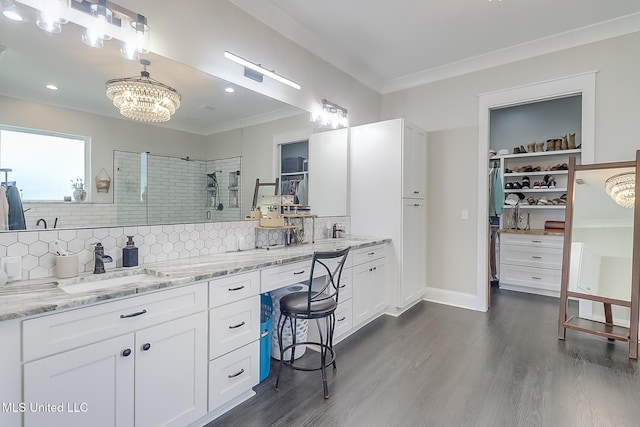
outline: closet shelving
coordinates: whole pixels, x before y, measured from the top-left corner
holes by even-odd
[[[527,153],[511,154],[498,157],[492,157],[490,161],[499,162],[502,173],[503,190],[506,195],[510,193],[521,193],[528,197],[536,197],[545,196],[552,199],[567,193],[567,170],[544,170],[558,164],[567,163],[570,156],[580,157],[581,149],[549,151]],[[533,209],[537,210],[556,209],[566,209],[564,204],[530,205],[526,201],[518,205],[520,209]],[[553,177],[557,185],[553,188],[533,188],[534,181],[542,181],[545,175]],[[517,188],[506,188],[506,183],[521,182],[524,177],[529,177],[531,187],[527,189]],[[525,165],[540,166],[542,171],[518,172],[516,171]],[[504,204],[503,209],[510,209],[515,206]],[[514,171],[506,174],[507,169]]]

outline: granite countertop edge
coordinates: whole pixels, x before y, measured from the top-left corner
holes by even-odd
[[[0,288],[0,321],[22,318],[104,302],[111,300],[221,277],[310,259],[314,251],[335,250],[350,246],[351,250],[390,242],[389,238],[363,237],[348,236],[344,238],[320,240],[313,243],[266,250],[260,249],[214,254],[147,264],[134,268],[119,268],[107,271],[100,279],[133,275],[143,273],[156,275],[158,280],[72,294],[66,293],[57,286],[60,279],[52,277],[12,282]],[[96,275],[89,273],[81,273],[78,277],[71,279],[76,283],[90,282],[96,279]]]
[[[533,229],[527,230],[505,229],[498,229],[499,233],[510,234],[538,235],[557,236],[564,236],[564,230],[546,229]]]

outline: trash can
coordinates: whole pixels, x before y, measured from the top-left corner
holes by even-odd
[[[284,296],[290,293],[297,292],[306,292],[308,289],[308,285],[300,283],[283,288],[271,292],[273,301],[271,357],[280,361],[280,353],[278,340],[279,338],[278,323],[280,316],[280,309],[279,300]],[[307,340],[308,320],[298,319],[296,322],[296,342],[302,342]],[[283,334],[283,345],[286,346],[292,344],[292,331],[289,322],[286,322]],[[306,346],[301,345],[296,347],[295,358],[302,357],[306,350]],[[284,353],[285,359],[290,358],[290,349]]]
[[[259,381],[261,382],[268,377],[270,370],[271,342],[272,320],[272,313],[273,309],[272,298],[269,293],[261,294],[260,344],[260,372]]]

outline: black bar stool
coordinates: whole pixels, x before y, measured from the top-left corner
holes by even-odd
[[[350,247],[343,250],[319,252],[315,252],[312,259],[308,290],[301,292],[296,292],[286,295],[280,299],[280,316],[278,320],[280,361],[275,387],[277,391],[283,363],[297,370],[310,371],[321,370],[324,394],[325,399],[329,397],[326,373],[326,367],[332,364],[336,370],[335,353],[333,347],[333,337],[335,326],[335,312],[338,302],[341,275]],[[320,352],[320,366],[308,367],[295,364],[295,348],[300,345],[309,345],[316,346]],[[319,341],[313,341],[296,342],[296,324],[298,319],[305,320],[315,320],[318,330]],[[291,329],[292,343],[285,346],[283,342],[284,329],[288,320]],[[325,279],[321,285],[313,282],[314,272],[317,268],[321,268]],[[285,361],[284,353],[290,349],[290,357]],[[324,319],[324,331],[321,325],[320,320]]]

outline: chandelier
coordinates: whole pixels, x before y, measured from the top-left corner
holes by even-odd
[[[180,106],[181,96],[177,90],[151,78],[146,68],[151,62],[144,59],[140,61],[144,68],[139,77],[113,79],[106,82],[106,96],[112,100],[115,107],[119,109],[121,115],[130,119],[147,122],[167,122]]]
[[[635,184],[636,176],[634,172],[627,172],[612,176],[605,181],[605,188],[608,195],[619,205],[626,208],[633,208],[635,200]]]
[[[348,126],[348,113],[347,109],[325,99],[322,99],[322,104],[321,108],[311,113],[310,120],[322,126],[326,126],[334,129],[339,128],[344,128]]]

